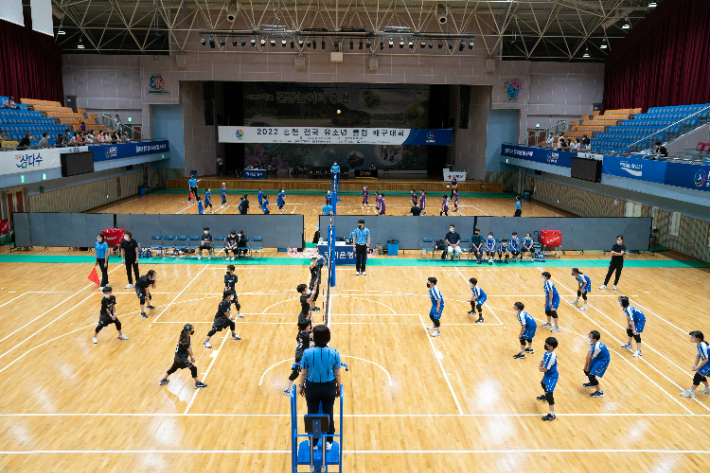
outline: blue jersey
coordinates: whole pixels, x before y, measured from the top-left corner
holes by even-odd
[[[268,199],[264,199],[262,203],[261,208],[263,212],[267,212],[269,209],[266,207],[270,204],[269,203]]]
[[[203,204],[201,200],[199,201],[198,202],[198,212],[199,214],[203,214]]]
[[[264,194],[263,191],[260,190],[257,195],[258,201],[261,206],[263,198]]]
[[[515,205],[515,209],[517,210],[521,210],[521,201],[516,201]]]
[[[444,302],[442,294],[436,286],[434,286],[429,289],[429,295],[431,300],[432,306],[430,313],[436,320],[440,318],[444,308]],[[437,309],[437,301],[440,301],[438,312]]]
[[[279,206],[283,206],[285,202],[284,200],[285,196],[285,192],[283,191],[281,191],[277,196],[277,205]]]
[[[543,355],[542,364],[543,368],[548,369],[544,373],[545,378],[546,377],[558,374],[557,365],[557,358],[556,353],[554,350],[551,352],[545,352]]]
[[[586,293],[591,292],[591,282],[590,278],[586,275],[582,274],[578,274],[575,278],[579,284],[579,288],[580,290],[585,292]]]
[[[226,202],[226,196],[227,194],[226,189],[222,189],[221,192],[221,198],[223,203]]]
[[[590,352],[592,356],[591,363],[602,361],[610,361],[610,355],[607,347],[600,341],[596,341],[595,343],[590,344]]]
[[[628,306],[624,311],[629,321],[633,323],[637,333],[641,333],[643,330],[646,322],[646,318],[644,314],[638,309],[632,306]]]
[[[520,249],[520,243],[517,237],[509,239],[508,244],[508,248],[512,251],[519,251]]]
[[[545,310],[551,310],[551,308],[558,309],[560,301],[560,296],[551,280],[547,280],[544,284],[545,298]],[[552,293],[552,303],[550,306],[550,293]]]
[[[205,205],[211,205],[211,192],[206,192],[205,195]]]
[[[537,326],[534,318],[530,314],[523,310],[519,312],[517,316],[521,326],[525,326],[527,331],[531,329],[535,330]]]
[[[340,166],[338,165],[333,165],[331,168],[331,173],[334,174],[338,174],[340,171]]]
[[[197,186],[197,180],[193,178],[191,178],[190,180],[189,178],[188,184],[190,188],[193,188]]]
[[[487,300],[487,296],[485,292],[478,286],[477,285],[471,288],[473,294],[476,298],[475,303],[479,305],[483,305],[486,301]]]
[[[496,246],[496,242],[494,238],[487,238],[486,241],[485,247],[486,249],[491,251],[495,250]]]
[[[523,246],[529,249],[531,249],[534,241],[533,240],[531,237],[525,237],[524,239],[523,237],[522,244]]]
[[[500,242],[497,246],[497,251],[500,253],[509,251],[508,250],[508,243],[506,242]]]
[[[241,213],[243,201],[242,199],[238,205],[238,211]]]
[[[707,343],[708,342],[702,341],[704,342],[699,343],[697,347],[697,351],[701,361],[703,360],[707,360],[710,353],[710,348]],[[698,371],[698,373],[704,376],[710,375],[710,362],[703,365]]]

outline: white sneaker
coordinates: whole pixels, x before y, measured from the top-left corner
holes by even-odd
[[[642,355],[641,350],[638,350],[634,352],[632,356],[635,357],[641,357]]]
[[[709,394],[710,396],[710,387],[706,388],[700,390],[698,391],[705,394]]]
[[[134,288],[134,285],[133,284],[129,284],[125,286],[125,289],[129,289]]]
[[[237,317],[240,318],[244,318],[244,316],[240,313],[242,312],[238,312]]]
[[[603,285],[599,287],[600,290],[604,290],[608,287],[605,285]]]
[[[585,305],[579,310],[581,311],[586,312],[588,311],[588,307],[589,306]]]
[[[541,327],[552,327],[552,323],[550,322],[547,322],[543,323]]]
[[[356,272],[356,276],[360,276],[360,272]]]
[[[631,349],[632,347],[633,346],[629,343],[625,343],[620,345],[621,348]]]
[[[366,272],[363,271],[362,274],[364,276],[366,276]]]
[[[437,337],[441,335],[440,331],[438,330],[434,331],[431,335],[430,333],[431,337]]]
[[[95,345],[96,343],[97,345],[98,341],[97,337],[93,337],[94,338],[92,340]]]
[[[128,337],[124,334],[122,333],[118,335],[118,339],[123,340],[128,340]]]
[[[332,447],[332,442],[326,442],[326,452],[331,451]]]
[[[580,304],[579,303],[579,300],[575,300],[571,302],[571,304],[576,305]]]
[[[559,331],[560,329],[560,327],[556,325],[556,326],[553,327],[551,331],[552,332],[554,333]]]
[[[207,341],[206,340],[203,344],[204,347],[210,349],[208,348],[212,348],[212,345]]]
[[[617,286],[615,285],[614,284],[612,288],[615,292],[617,290]]]
[[[695,399],[695,392],[692,390],[686,390],[680,393],[681,398],[682,397]]]
[[[104,288],[103,286],[100,286],[98,289],[99,292],[102,292]]]
[[[436,326],[434,325],[432,325],[428,327],[428,330],[435,330],[436,328]]]

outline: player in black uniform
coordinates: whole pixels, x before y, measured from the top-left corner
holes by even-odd
[[[225,291],[231,290],[234,294],[232,301],[236,308],[238,312],[237,317],[241,318],[245,317],[240,313],[241,305],[238,300],[238,295],[236,294],[235,285],[238,281],[238,276],[234,273],[235,269],[234,265],[227,265],[227,272],[224,277]]]
[[[316,281],[319,281],[321,277],[321,273],[325,260],[325,258],[321,255],[316,256],[318,257],[311,258],[310,267],[309,269],[311,277],[309,284],[309,295],[313,292]],[[319,292],[316,287],[315,296],[311,304],[311,310],[315,312],[321,311],[315,304],[315,303],[318,298]]]
[[[203,234],[200,239],[200,245],[198,249],[198,259],[201,259],[203,250],[208,250],[208,257],[211,259],[213,251],[213,237],[209,232],[209,228],[205,227],[203,230]]]
[[[153,270],[149,270],[147,274],[140,278],[136,281],[135,290],[140,302],[141,316],[142,318],[147,319],[148,317],[145,312],[146,306],[146,299],[148,302],[147,310],[148,309],[152,310],[156,308],[151,304],[152,298],[149,287],[156,288],[156,272]]]
[[[226,260],[234,260],[235,255],[236,257],[238,253],[237,247],[238,247],[236,231],[232,230],[226,239],[225,248],[224,247],[225,252]],[[234,256],[230,259],[229,253],[232,250]]]
[[[212,348],[212,346],[209,342],[211,337],[217,332],[221,331],[225,328],[229,327],[232,333],[231,340],[242,340],[235,332],[235,327],[234,318],[231,314],[230,310],[233,296],[234,296],[234,291],[230,290],[225,290],[223,294],[223,300],[219,305],[218,310],[215,316],[212,329],[208,333],[206,340],[203,344],[205,348]]]
[[[103,289],[103,297],[101,301],[101,308],[100,319],[95,331],[93,338],[93,343],[95,344],[99,343],[97,337],[99,332],[105,327],[114,323],[119,334],[117,339],[124,340],[129,339],[121,332],[121,324],[115,314],[116,298],[112,294],[112,288],[106,285]]]
[[[195,360],[191,346],[191,341],[190,336],[194,334],[194,327],[190,324],[186,324],[183,329],[175,352],[173,365],[166,373],[165,377],[159,382],[161,386],[165,385],[169,383],[169,376],[179,369],[189,368],[192,376],[195,381],[195,389],[204,388],[208,386],[200,381],[197,376],[197,367],[193,364]]]
[[[298,318],[299,324],[304,321],[308,322],[310,326],[312,326],[311,317],[311,304],[318,292],[319,279],[315,281],[314,289],[309,291],[307,284],[302,284],[298,285],[296,289],[301,295],[300,297],[301,311]]]
[[[300,364],[304,351],[310,347],[312,329],[308,321],[298,323],[299,331],[296,339],[297,341],[297,345],[295,349],[295,362],[296,366],[292,369],[292,373],[289,377],[289,386],[284,390],[284,394],[289,395],[291,394],[291,385],[299,376],[301,369]]]

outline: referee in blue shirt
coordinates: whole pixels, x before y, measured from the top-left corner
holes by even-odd
[[[341,364],[339,352],[335,349],[327,346],[331,337],[329,328],[324,325],[317,325],[313,331],[313,342],[315,346],[304,351],[301,363],[301,374],[299,380],[299,395],[305,395],[309,414],[317,414],[322,403],[323,413],[328,415],[330,420],[327,434],[333,435],[335,431],[333,414],[335,398],[340,396],[341,377],[340,372]],[[333,439],[329,436],[326,440],[326,451],[330,451]]]
[[[365,221],[361,219],[358,222],[358,227],[351,234],[351,238],[353,238],[353,242],[355,254],[356,268],[356,276],[362,275],[366,277],[366,270],[367,252],[370,245],[370,230],[364,227]]]

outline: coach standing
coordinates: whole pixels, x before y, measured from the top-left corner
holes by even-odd
[[[362,275],[366,277],[366,270],[367,252],[370,245],[370,239],[371,235],[369,229],[365,228],[365,221],[361,218],[358,222],[358,227],[352,232],[351,237],[353,238],[353,242],[355,254],[356,268],[356,276]]]
[[[127,289],[134,288],[132,274],[132,270],[135,275],[136,282],[140,277],[138,263],[138,244],[132,237],[132,233],[129,231],[125,231],[124,238],[120,245],[120,249],[123,262],[125,265],[127,274],[128,284],[125,288]]]
[[[616,244],[612,246],[611,254],[612,256],[608,271],[603,284],[600,288],[602,290],[606,289],[612,275],[616,270],[615,277],[613,286],[613,290],[617,290],[617,286],[623,266],[626,248],[623,242],[624,239],[622,235],[618,235],[616,239]]]

